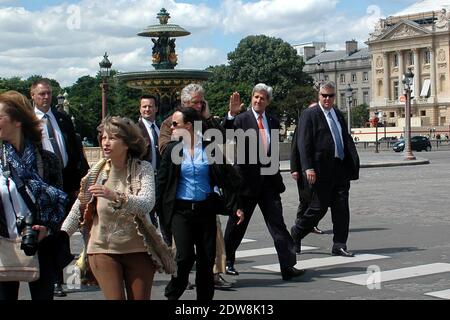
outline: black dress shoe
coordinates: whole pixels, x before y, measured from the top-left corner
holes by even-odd
[[[290,280],[295,277],[297,277],[302,275],[307,271],[303,269],[297,269],[294,267],[289,267],[287,268],[282,270],[282,279],[286,281]]]
[[[63,289],[61,284],[55,284],[54,291],[54,296],[59,297],[63,297],[67,296],[67,295]]]
[[[295,226],[292,226],[291,229],[291,236],[294,242],[295,250],[296,253],[299,254],[301,253],[301,240],[299,235]]]
[[[312,232],[316,234],[324,234],[324,232],[316,226],[317,227],[314,227]]]
[[[235,276],[239,275],[239,273],[234,267],[234,266],[229,265],[227,266],[226,267],[226,274]]]
[[[341,248],[337,248],[339,249],[333,249],[332,251],[332,255],[335,256],[352,257],[356,256],[351,252],[346,250],[347,249]]]

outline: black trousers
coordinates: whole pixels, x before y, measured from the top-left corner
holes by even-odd
[[[213,268],[215,260],[216,244],[216,217],[215,212],[209,200],[197,203],[192,207],[191,203],[177,200],[176,202],[171,224],[171,231],[173,235],[176,247],[177,275],[173,276],[165,289],[165,296],[170,300],[178,300],[187,287],[189,279],[189,274],[193,266],[196,261],[196,277],[195,281],[197,293],[197,300],[208,301],[213,299],[214,295],[214,281]]]
[[[58,272],[54,265],[54,258],[52,254],[45,250],[38,249],[39,264],[40,270],[40,278],[37,280],[29,283],[29,288],[32,300],[53,300],[54,284]],[[13,282],[0,282],[0,300],[18,300],[19,288],[19,284],[18,280]]]
[[[349,196],[350,182],[345,173],[345,169],[341,161],[336,160],[332,178],[326,181],[318,180],[313,187],[310,205],[306,211],[296,222],[295,226],[299,234],[301,239],[308,235],[324,216],[330,206],[331,210],[334,237],[333,238],[334,248],[346,248],[349,230],[350,215],[349,208]]]
[[[274,241],[281,269],[296,265],[296,256],[293,241],[285,225],[283,217],[283,212],[280,194],[273,190],[272,186],[265,184],[262,189],[262,192],[256,197],[243,197],[245,220],[239,225],[237,225],[238,219],[235,215],[230,216],[228,220],[224,236],[227,264],[232,266],[235,261],[235,253],[241,242],[244,236],[252,215],[257,205],[258,205],[263,215],[267,227]]]

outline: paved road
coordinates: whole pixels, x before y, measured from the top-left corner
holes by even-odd
[[[325,235],[310,234],[301,244],[310,247],[297,257],[299,267],[308,268],[307,273],[297,281],[285,282],[276,270],[278,264],[272,241],[260,213],[255,212],[245,237],[249,241],[240,245],[236,267],[241,273],[238,277],[224,276],[234,283],[234,290],[215,292],[215,300],[280,300],[291,299],[300,300],[319,299],[332,300],[343,299],[416,300],[450,299],[450,218],[449,211],[450,151],[433,152],[418,154],[431,160],[428,165],[362,169],[360,180],[353,182],[350,193],[351,227],[348,245],[358,256],[348,259],[331,257],[332,231],[330,215],[326,215],[319,226],[326,231]],[[286,225],[290,226],[294,219],[297,202],[297,194],[293,180],[286,171],[283,175],[288,190],[282,195]],[[67,298],[56,298],[63,300],[98,300],[104,298],[98,288],[83,287],[79,290],[70,290]],[[164,300],[163,291],[169,277],[159,273],[155,278],[152,299]],[[72,251],[77,254],[80,249],[80,236],[73,236]],[[366,286],[368,269],[373,279],[381,279],[381,283]],[[182,300],[195,300],[195,291],[185,291]],[[22,285],[20,298],[29,300],[28,289]],[[370,152],[360,151],[361,159],[373,159],[374,155]]]

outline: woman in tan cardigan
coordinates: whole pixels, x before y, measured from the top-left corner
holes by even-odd
[[[106,299],[111,300],[143,300],[150,299],[154,273],[157,268],[171,274],[175,273],[175,265],[169,249],[164,243],[152,224],[148,214],[155,204],[155,192],[154,173],[150,163],[140,160],[145,151],[145,144],[138,127],[130,119],[118,117],[107,117],[99,127],[99,140],[105,158],[95,165],[82,181],[79,196],[61,229],[71,235],[80,227],[88,237],[87,252],[89,265]]]

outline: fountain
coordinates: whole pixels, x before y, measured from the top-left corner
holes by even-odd
[[[175,37],[187,36],[191,33],[177,25],[167,23],[171,15],[163,7],[157,15],[160,25],[150,25],[143,31],[137,34],[138,36],[149,37],[153,43],[152,54],[152,65],[156,70],[120,73],[116,75],[116,78],[125,82],[128,87],[142,90],[145,93],[155,95],[159,100],[159,117],[162,119],[169,115],[179,99],[179,93],[184,86],[191,83],[200,83],[206,80],[211,76],[210,72],[201,70],[175,69],[178,59],[175,49]]]

